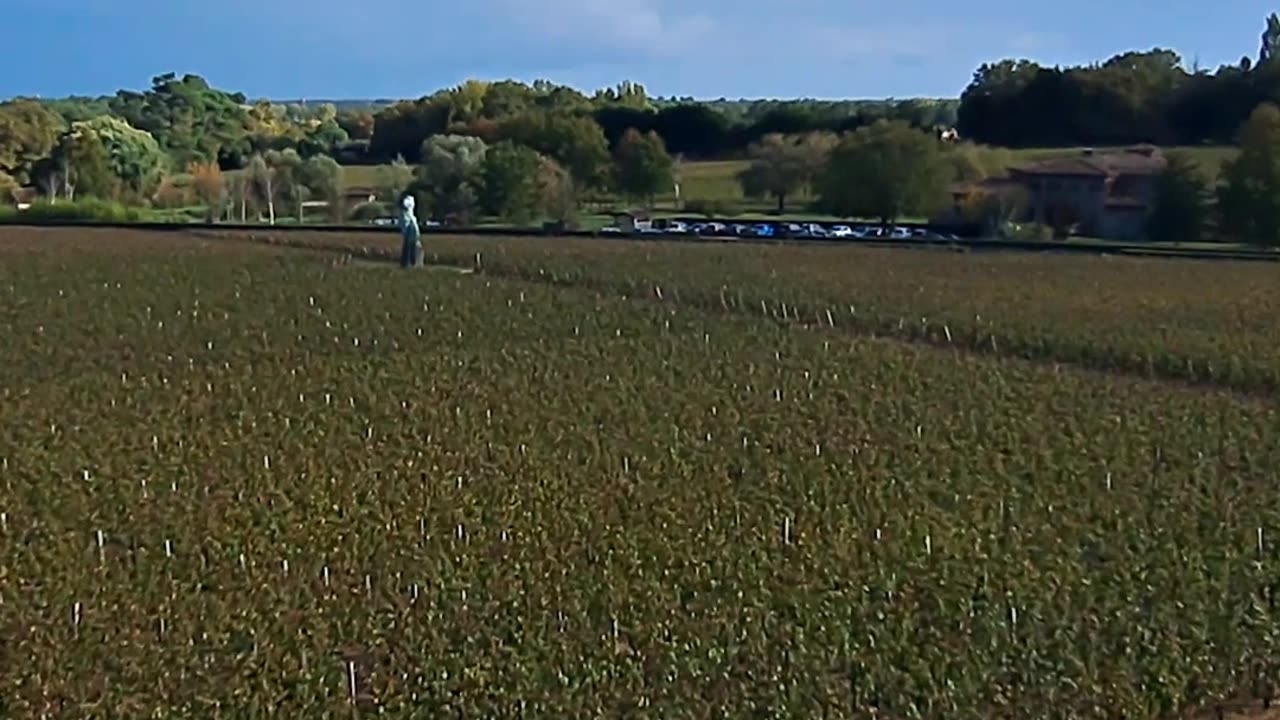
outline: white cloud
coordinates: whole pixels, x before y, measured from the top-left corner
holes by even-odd
[[[530,31],[546,40],[614,51],[629,51],[652,56],[673,55],[712,36],[717,23],[706,14],[684,14],[673,11],[653,0],[631,0],[625,3],[618,0],[495,0],[519,22],[521,30]]]

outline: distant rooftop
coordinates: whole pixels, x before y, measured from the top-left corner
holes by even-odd
[[[1167,162],[1159,149],[1153,146],[1135,146],[1129,148],[1099,152],[1089,149],[1080,150],[1079,155],[1051,158],[1011,168],[1013,174],[1027,175],[1091,176],[1106,177],[1121,174],[1154,174],[1163,170]]]

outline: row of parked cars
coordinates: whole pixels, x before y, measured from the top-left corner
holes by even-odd
[[[601,232],[610,234],[669,235],[735,238],[794,238],[904,241],[902,240],[960,240],[956,235],[919,228],[889,226],[803,222],[749,222],[735,223],[715,221],[691,221],[671,219],[655,219],[637,222],[633,231],[615,227],[604,227]],[[371,221],[376,226],[395,227],[399,222],[398,218],[377,218]],[[425,229],[442,227],[440,223],[427,220],[420,225]]]
[[[648,222],[637,222],[634,233],[645,235],[693,235],[711,237],[844,239],[925,240],[959,240],[956,236],[920,228],[818,223],[770,222],[730,223],[710,221],[689,221],[656,219]],[[625,233],[620,227],[605,228],[604,232],[618,234]]]

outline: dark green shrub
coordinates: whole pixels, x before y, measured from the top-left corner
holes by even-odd
[[[86,198],[73,201],[58,201],[40,200],[24,210],[7,207],[0,210],[0,222],[37,224],[43,222],[75,221],[90,222],[120,223],[141,222],[147,219],[145,212],[142,208],[131,207],[115,201],[102,200],[95,198]]]

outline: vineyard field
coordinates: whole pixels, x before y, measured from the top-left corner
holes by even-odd
[[[1096,370],[1195,383],[1276,396],[1280,386],[1280,264],[1025,253],[991,253],[895,248],[770,246],[757,244],[606,241],[584,238],[504,238],[431,235],[425,246],[429,259],[470,266],[479,258],[488,275],[589,288],[604,293],[651,297],[660,288],[671,300],[712,310],[835,326],[858,333],[931,343],[995,355],[1070,364]],[[340,236],[321,233],[278,234],[258,233],[259,239],[394,258],[399,240],[389,233],[356,233]]]
[[[387,250],[388,237],[301,237],[300,243],[354,251],[366,260],[223,238],[128,231],[0,230],[0,620],[0,717],[1026,718],[1171,718],[1273,698],[1280,675],[1280,503],[1276,499],[1280,414],[1270,396],[1275,330],[1253,315],[1267,277],[1245,266],[1225,281],[1202,275],[1194,310],[1173,297],[1192,270],[1133,271],[1125,262],[1048,267],[993,257],[856,252],[842,277],[828,256],[792,249],[708,248],[428,239],[428,254],[479,273],[407,272],[367,260]],[[959,340],[990,332],[1000,344],[1039,333],[1086,348],[1216,359],[1207,324],[1218,321],[1242,382],[1199,386],[1013,356],[972,352]],[[949,325],[954,345],[887,333],[841,331],[859,313],[885,320],[898,311]],[[1004,271],[1015,288],[971,292]],[[1121,333],[1123,318],[1162,320]]]

